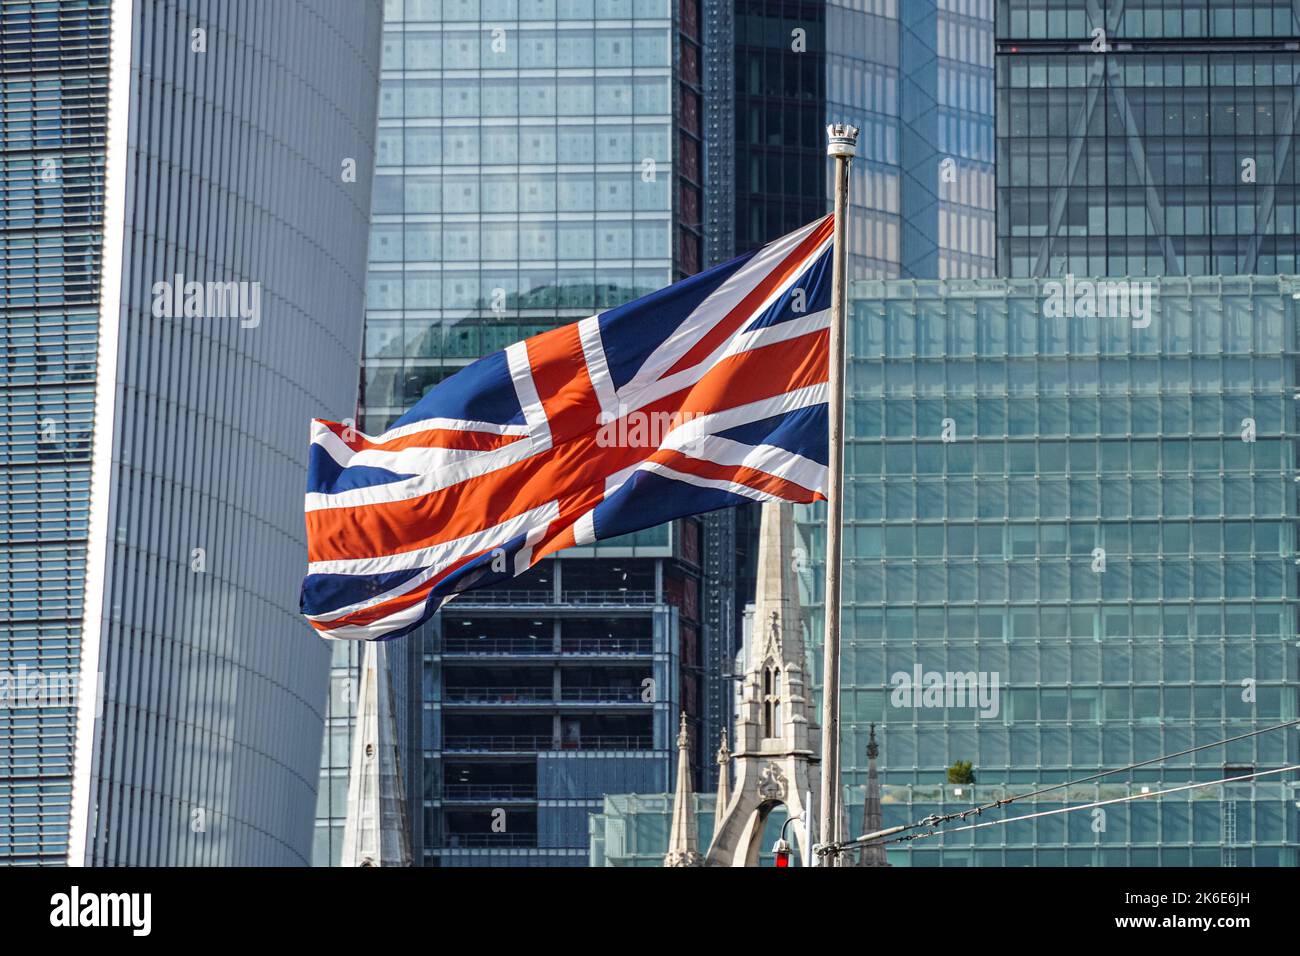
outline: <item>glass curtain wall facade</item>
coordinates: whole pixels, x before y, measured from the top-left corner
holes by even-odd
[[[824,214],[833,205],[833,184],[827,175],[825,124],[849,121],[860,128],[857,155],[850,172],[849,263],[852,278],[981,276],[994,274],[994,89],[993,0],[776,0],[740,0],[735,7],[735,248],[743,253]]]
[[[824,122],[849,122],[859,127],[858,153],[850,172],[849,264],[851,278],[936,278],[994,275],[993,0],[830,0],[825,5],[826,64]],[[833,200],[833,184],[828,176],[824,190],[828,209]],[[823,130],[817,141],[824,157]]]
[[[701,67],[698,8],[689,0],[390,0],[385,6],[384,46],[366,313],[361,430],[377,434],[434,385],[474,360],[543,330],[578,320],[695,273],[702,267]],[[669,787],[678,709],[701,714],[699,521],[691,520],[552,559],[502,587],[460,596],[426,629],[405,639],[396,657],[416,861],[425,865],[585,865],[588,815],[608,791]],[[339,860],[345,806],[350,707],[346,695],[356,675],[356,649],[338,645],[335,651],[314,860],[320,866]]]
[[[931,3],[899,3],[899,90],[900,240],[901,276],[914,278],[990,276],[994,274],[995,172],[993,0],[937,0]],[[861,97],[861,80],[849,88]]]
[[[736,0],[734,27],[734,133],[736,140],[734,180],[734,252],[751,251],[826,214],[825,116],[826,112],[826,4],[820,0]]]
[[[63,864],[68,850],[75,710],[70,702],[19,700],[15,690],[31,676],[61,675],[72,685],[78,673],[89,495],[108,89],[109,1],[76,4],[6,3],[0,10],[0,300],[0,354],[6,358],[0,369],[0,670],[6,689],[0,704],[0,864]]]
[[[1294,719],[1298,711],[1296,542],[1296,279],[1273,276],[1150,279],[1149,325],[1130,318],[1065,318],[1051,305],[1052,284],[1036,280],[858,283],[851,288],[846,517],[842,753],[851,829],[860,823],[868,725],[878,723],[887,825],[893,799],[911,799],[908,819],[1095,773]],[[1266,777],[1158,801],[1108,807],[1098,830],[1087,813],[983,830],[890,852],[893,863],[964,865],[1297,865],[1296,784]],[[1285,732],[1263,735],[1118,777],[1069,796],[1074,803],[1293,764],[1300,755],[1300,741]],[[811,563],[806,585],[820,589],[823,527],[811,508],[802,517]],[[932,696],[915,685],[956,674],[974,677],[974,696]],[[973,763],[977,788],[946,786],[945,768],[964,759]],[[813,607],[809,631],[821,635],[821,608]]]
[[[886,855],[891,866],[1123,866],[1163,859],[1166,865],[1244,865],[1240,849],[1255,839],[1265,844],[1263,859],[1286,858],[1286,850],[1278,846],[1279,823],[1296,797],[1294,786],[1265,779],[1254,784],[1240,783],[1163,795],[1161,814],[1149,814],[1144,806],[1112,805],[1105,818],[1062,812],[1004,832],[993,827],[888,846]],[[608,796],[600,813],[591,815],[591,866],[661,867],[668,846],[672,811],[672,794],[626,794]],[[883,828],[905,825],[932,814],[947,815],[1023,794],[1024,787],[1000,785],[905,784],[880,786]],[[1142,788],[1128,783],[1091,783],[1017,802],[1021,813],[1063,811],[1070,806],[1126,798]],[[707,847],[712,835],[716,796],[694,793],[700,845]],[[774,866],[770,848],[778,838],[785,815],[780,807],[774,810],[761,843],[759,866]],[[1091,830],[1095,819],[1104,819],[1107,827],[1132,835],[1135,847],[1119,846]],[[861,792],[858,806],[848,809],[854,824],[862,820]],[[1225,848],[1202,845],[1221,841]],[[1167,841],[1162,853],[1155,845]]]
[[[834,204],[823,128],[830,122],[850,122],[859,127],[858,155],[852,164],[848,229],[848,263],[850,279],[910,277],[924,279],[995,274],[994,161],[995,154],[993,0],[831,0],[827,2],[776,2],[737,2],[735,28],[735,251],[749,250],[826,212]],[[752,558],[757,521],[738,519],[737,609],[753,594]],[[841,756],[847,773],[865,774],[867,757],[862,749]]]
[[[1297,82],[1300,78],[1300,12],[1292,3],[1269,0],[1099,3],[999,0],[997,29],[998,151],[998,266],[1000,275],[1171,275],[1291,273],[1297,269]]]
[[[120,865],[303,865],[309,858],[327,655],[295,611],[306,551],[301,520],[306,420],[354,411],[359,357],[381,7],[321,0],[293,5],[151,4],[119,3],[4,4],[4,229],[3,288],[6,367],[0,409],[5,434],[3,530],[0,534],[0,670],[26,670],[25,698],[9,682],[0,715],[0,861]],[[73,701],[45,696],[55,683],[80,685]],[[340,176],[355,159],[356,177]]]
[[[662,867],[669,844],[673,805],[673,794],[625,794],[606,797],[600,813],[591,815],[590,865],[597,867]],[[707,848],[712,838],[716,813],[716,794],[693,793],[690,798],[694,805],[699,846]],[[784,806],[774,808],[764,826],[764,832],[760,840],[759,866],[772,867],[776,864],[771,849],[780,837],[787,815]]]

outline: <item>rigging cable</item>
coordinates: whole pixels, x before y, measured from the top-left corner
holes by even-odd
[[[882,837],[926,827],[931,828],[927,835],[932,835],[940,824],[954,820],[964,820],[971,815],[978,816],[987,810],[997,809],[1014,803],[1067,787],[1084,784],[1101,778],[1189,755],[1204,750],[1221,746],[1273,731],[1300,724],[1299,718],[1231,737],[1142,761],[1072,780],[947,814],[933,814],[916,822],[886,829],[877,834],[868,834],[853,840],[813,847],[820,856],[832,855],[866,845],[879,845]],[[918,837],[914,836],[883,841],[891,843]],[[944,832],[955,832],[963,827]],[[1141,794],[1146,798],[1152,794]],[[1264,771],[1270,773],[1283,771]]]
[[[1007,818],[980,822],[944,830],[934,829],[918,833],[856,844],[862,846],[880,846],[892,843],[914,840],[936,835],[945,836],[954,833],[1054,815],[1101,807],[1136,800],[1143,800],[1195,789],[1249,780],[1264,776],[1300,769],[1300,764],[1267,770],[1205,782],[1197,782],[1153,792],[1141,793],[1075,806],[1064,807]]]

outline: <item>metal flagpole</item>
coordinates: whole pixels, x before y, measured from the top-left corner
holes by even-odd
[[[818,864],[812,850],[812,845],[817,838],[814,834],[815,822],[815,814],[812,799],[812,792],[810,789],[805,792],[804,803],[806,823],[803,842],[801,848],[801,862],[804,867],[812,867]]]
[[[821,745],[820,844],[825,845],[841,841],[840,816],[839,725],[841,606],[841,532],[843,516],[843,453],[846,268],[846,225],[850,161],[856,153],[857,127],[845,124],[828,125],[828,155],[834,159],[835,182],[832,293],[829,344],[829,466],[826,541],[825,616]],[[826,865],[837,865],[837,856],[824,857]]]

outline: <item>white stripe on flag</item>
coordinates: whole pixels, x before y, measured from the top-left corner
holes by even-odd
[[[598,317],[593,316],[578,322],[578,331],[590,380],[602,413],[610,418],[618,418],[618,396],[610,374],[600,332]]]
[[[717,412],[697,416],[681,424],[670,433],[665,444],[689,441],[707,434],[714,433],[804,408],[829,403],[829,383],[820,383],[790,391],[780,395]]]
[[[533,551],[535,547],[545,536],[552,521],[548,520],[537,524],[528,530],[524,546],[516,553],[514,561],[514,572],[515,576],[522,574],[531,566]],[[558,503],[555,511],[558,516]]]
[[[720,479],[707,478],[688,473],[678,471],[668,466],[653,462],[648,462],[640,466],[640,470],[654,473],[699,487],[722,490],[758,501],[774,501],[783,500],[778,497],[739,483]]]
[[[750,468],[794,483],[808,489],[825,493],[828,473],[827,466],[778,446],[762,444],[749,445],[715,435],[706,435],[680,442],[670,440],[663,445],[695,458],[726,466]]]
[[[393,451],[378,449],[368,449],[354,451],[333,432],[328,430],[314,439],[314,444],[324,449],[336,463],[343,467],[368,467],[381,468],[399,474],[416,474],[427,473],[486,453],[491,450],[461,449],[427,446],[411,447]]]
[[[491,527],[448,541],[418,549],[386,555],[310,562],[308,566],[308,574],[374,575],[417,568],[434,568],[445,567],[466,556],[484,551],[496,546],[502,546],[511,539],[527,532],[539,523],[543,528],[559,516],[558,502],[551,501]],[[324,620],[332,619],[376,601],[371,600],[342,611],[331,612]]]
[[[541,451],[551,447],[552,438],[548,420],[537,390],[528,355],[526,342],[517,342],[507,347],[505,351],[511,376],[521,408],[528,426],[534,451]]]
[[[481,452],[471,458],[449,464],[432,473],[418,474],[411,478],[378,485],[355,488],[330,494],[311,492],[305,495],[305,511],[365,506],[413,499],[451,487],[465,480],[483,475],[521,462],[534,454],[531,441],[521,440],[495,449]]]

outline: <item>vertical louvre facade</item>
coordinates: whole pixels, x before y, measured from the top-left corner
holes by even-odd
[[[44,677],[71,686],[78,672],[89,496],[108,88],[109,2],[78,3],[5,2],[0,7],[0,280],[0,443],[0,671],[5,677],[5,699],[0,705],[0,864],[63,863],[68,850],[75,712],[74,700],[18,699],[19,684]]]
[[[53,438],[36,445],[25,435],[5,446],[26,459],[3,469],[26,486],[5,505],[38,495],[36,518],[5,516],[0,559],[20,577],[18,618],[3,621],[0,651],[32,664],[81,672],[76,710],[2,710],[3,768],[0,859],[94,865],[288,865],[308,862],[327,660],[295,611],[306,549],[300,516],[305,424],[312,415],[348,416],[355,408],[380,35],[379,4],[323,0],[282,4],[120,3],[4,4],[5,107],[35,101],[36,114],[6,125],[5,176],[20,203],[5,210],[5,334],[14,338],[0,420],[26,434],[34,401]],[[32,160],[54,159],[55,186],[31,183]],[[41,485],[64,488],[52,501],[40,498]]]

